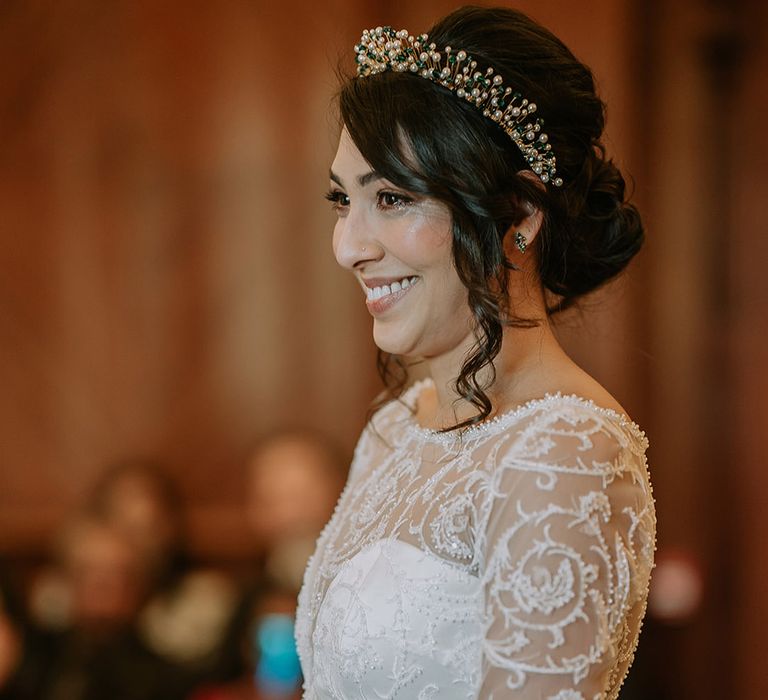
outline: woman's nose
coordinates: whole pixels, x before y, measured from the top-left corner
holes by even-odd
[[[344,217],[338,219],[334,229],[333,244],[334,253],[338,263],[343,267],[352,270],[367,262],[379,259],[383,251],[375,236],[370,225],[366,220],[362,212],[356,211],[354,207],[350,207],[349,213]]]

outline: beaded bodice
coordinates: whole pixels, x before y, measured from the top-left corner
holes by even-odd
[[[391,402],[376,414],[357,445],[348,483],[308,565],[297,611],[297,640],[305,678],[305,698],[315,700],[332,698],[614,700],[631,661],[644,612],[655,541],[655,514],[645,459],[647,440],[636,425],[623,416],[577,396],[547,395],[460,435],[435,433],[418,427],[411,410],[423,385],[415,384],[399,402]]]

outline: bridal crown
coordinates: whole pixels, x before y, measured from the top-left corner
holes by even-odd
[[[543,120],[535,115],[537,105],[503,84],[503,78],[490,67],[483,72],[477,68],[477,63],[465,50],[454,51],[449,45],[439,51],[434,43],[428,43],[428,34],[422,34],[415,37],[404,30],[397,31],[387,26],[363,31],[360,43],[355,46],[358,77],[365,77],[391,70],[395,72],[411,72],[453,91],[459,97],[474,105],[485,116],[498,124],[518,147],[531,170],[544,182],[559,187],[563,184],[562,178],[556,176],[556,159],[546,133],[542,131]]]

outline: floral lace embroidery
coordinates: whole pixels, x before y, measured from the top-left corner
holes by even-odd
[[[644,610],[655,542],[655,515],[645,461],[646,436],[625,417],[575,396],[548,395],[456,437],[418,428],[406,406],[392,402],[374,417],[376,431],[366,429],[357,447],[349,482],[308,566],[297,615],[297,637],[305,678],[305,698],[501,698],[518,689],[549,700],[614,700],[633,655]],[[421,385],[415,385],[403,399],[412,404]]]

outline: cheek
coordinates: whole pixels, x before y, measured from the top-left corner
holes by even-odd
[[[469,292],[461,280],[455,268],[450,244],[446,245],[442,256],[434,261],[430,278],[430,294],[432,301],[432,309],[438,323],[444,325],[446,333],[451,334],[455,332],[466,333],[467,327],[474,324],[468,298]]]
[[[334,225],[333,232],[331,242],[332,250],[335,257],[337,257],[338,239],[338,229],[339,225],[338,222]]]
[[[474,319],[468,301],[468,291],[460,281],[454,272],[452,276],[444,277],[438,291],[438,298],[433,301],[433,314],[438,326],[443,328],[443,332],[448,336],[465,335],[468,329],[474,326]]]
[[[340,251],[339,249],[341,241],[343,223],[341,219],[337,219],[333,229],[333,232],[331,244],[333,253],[336,260],[339,264],[343,264],[340,258]]]
[[[449,229],[442,225],[438,226],[431,222],[417,221],[397,232],[393,239],[393,244],[396,240],[396,247],[398,256],[412,263],[417,269],[439,271],[443,275],[448,276],[448,269],[453,270],[452,253],[452,237]]]

